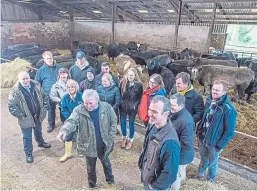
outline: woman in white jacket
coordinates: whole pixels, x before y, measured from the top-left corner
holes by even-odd
[[[66,119],[62,116],[61,111],[61,101],[63,97],[67,92],[67,88],[66,85],[69,78],[70,80],[70,75],[69,71],[65,68],[62,68],[58,70],[58,76],[57,81],[52,87],[50,92],[50,96],[51,100],[55,102],[58,106],[60,111],[60,117],[63,124],[65,120]]]

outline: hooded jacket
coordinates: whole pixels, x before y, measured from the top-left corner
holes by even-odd
[[[77,140],[77,149],[78,153],[92,158],[97,157],[97,150],[95,133],[94,126],[93,122],[88,111],[82,103],[74,109],[71,115],[65,122],[60,131],[65,133],[66,137],[77,130],[78,131]],[[99,104],[99,124],[101,136],[105,146],[104,158],[112,151],[114,140],[116,135],[117,127],[117,118],[115,113],[112,107],[108,104],[100,101]]]

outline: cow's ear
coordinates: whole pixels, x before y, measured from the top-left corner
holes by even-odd
[[[192,72],[193,67],[187,67],[187,70],[190,72]]]

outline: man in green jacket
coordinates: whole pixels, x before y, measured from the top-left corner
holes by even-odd
[[[32,163],[34,159],[32,154],[33,150],[32,139],[32,129],[34,132],[35,139],[39,147],[48,148],[52,146],[45,142],[42,135],[42,122],[46,116],[47,100],[47,95],[43,91],[39,83],[33,80],[30,80],[30,75],[26,72],[23,71],[18,74],[18,82],[14,86],[9,95],[8,100],[8,107],[11,114],[18,119],[18,122],[21,128],[22,133],[23,137],[23,142],[24,150],[26,157],[26,163]]]
[[[57,137],[58,140],[62,141],[73,132],[78,131],[77,146],[77,150],[79,155],[84,155],[86,159],[88,178],[88,183],[90,188],[96,187],[96,183],[97,179],[96,174],[96,162],[98,157],[103,165],[106,180],[108,184],[114,184],[114,177],[112,174],[112,168],[109,157],[110,151],[111,153],[113,149],[114,139],[116,134],[117,124],[117,118],[112,106],[105,102],[100,102],[98,93],[94,90],[88,89],[83,92],[83,99],[84,103],[76,107],[73,111],[71,115],[66,121],[62,127]]]

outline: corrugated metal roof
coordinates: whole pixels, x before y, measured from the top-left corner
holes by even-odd
[[[117,21],[119,22],[118,15],[122,15],[125,21],[149,22],[153,20],[164,22],[175,22],[176,20],[178,10],[179,0],[30,0],[23,1],[25,0],[5,0],[2,2],[8,2],[16,6],[21,5],[23,8],[26,7],[31,10],[31,7],[44,7],[45,11],[43,13],[54,18],[58,17],[61,18],[68,19],[67,15],[70,13],[74,14],[75,18],[96,20],[107,19],[111,20],[112,16],[112,4],[115,3],[117,7]],[[208,23],[211,21],[212,11],[215,2],[217,4],[216,18],[215,23],[230,23],[234,22],[239,23],[257,23],[257,0],[182,0],[182,12],[181,23]],[[30,11],[25,14],[24,10],[20,10],[20,12],[16,13],[17,11],[10,10],[10,13],[4,10],[2,5],[2,11],[3,19],[10,19],[9,14],[18,18],[18,14],[22,18],[32,19],[39,18],[36,14]],[[98,11],[98,13],[92,12],[94,11]],[[28,14],[32,14],[30,18]],[[140,13],[139,11],[144,12],[146,13]]]

